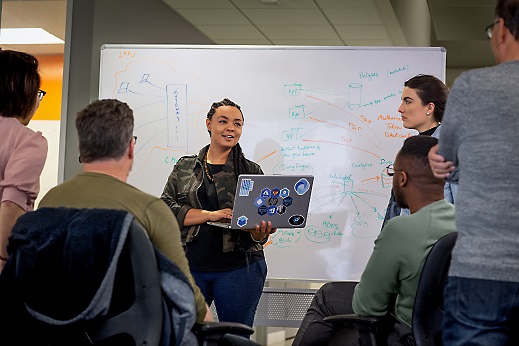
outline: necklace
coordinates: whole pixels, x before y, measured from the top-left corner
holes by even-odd
[[[207,178],[212,182],[214,182],[214,179],[209,170],[207,165],[207,161],[208,151],[207,151],[204,157],[203,161],[203,165]]]

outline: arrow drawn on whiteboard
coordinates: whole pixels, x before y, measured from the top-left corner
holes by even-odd
[[[302,140],[305,142],[313,142],[326,143],[340,145],[349,147],[366,152],[378,158],[379,159],[381,159],[381,157],[372,152],[369,151],[364,149],[349,145],[341,143],[325,141],[315,140]]]
[[[340,110],[350,116],[356,119],[361,123],[365,125],[375,136],[380,144],[382,144],[380,139],[377,134],[371,127],[371,126],[365,124],[365,123],[363,120],[352,114],[346,110],[332,103],[325,100],[321,99],[311,96],[306,96],[310,98],[311,98],[327,103],[327,104]]]
[[[356,131],[353,130],[341,125],[336,124],[326,121],[318,119],[313,117],[309,117],[310,119],[315,121],[320,122],[337,127],[343,128],[348,131],[350,131],[358,135],[359,135],[367,140],[377,147],[377,149],[381,149],[378,145],[365,136]],[[312,131],[310,131],[300,136],[301,137],[305,136],[307,134]]]
[[[376,212],[377,211],[376,207],[375,207],[365,199],[358,195],[360,194],[356,192],[352,192],[352,195],[358,198],[364,202],[373,209],[373,212]]]
[[[354,195],[350,194],[350,197],[353,204],[356,210],[356,214],[359,215],[360,215],[359,209],[353,198],[353,196]]]

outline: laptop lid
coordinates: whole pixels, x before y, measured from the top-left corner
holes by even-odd
[[[233,216],[230,223],[221,223],[209,222],[207,223],[221,227],[237,229],[252,229],[262,221],[271,222],[273,228],[302,228],[306,226],[307,217],[314,177],[310,175],[239,175],[237,184],[233,209]]]

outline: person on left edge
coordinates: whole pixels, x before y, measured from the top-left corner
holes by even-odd
[[[244,122],[244,118],[240,106],[227,98],[221,101],[213,103],[207,115],[206,126],[210,136],[210,144],[202,148],[198,155],[184,156],[178,161],[170,175],[161,197],[176,216],[181,228],[182,241],[188,258],[191,272],[204,295],[208,306],[214,301],[219,321],[238,322],[252,326],[256,309],[262,292],[267,273],[267,267],[262,247],[266,243],[269,234],[275,232],[270,223],[263,222],[251,230],[232,230],[209,225],[205,222],[231,219],[237,178],[241,174],[263,174],[259,165],[245,158],[239,143]]]
[[[33,209],[40,187],[40,177],[46,160],[48,147],[47,141],[40,132],[35,132],[26,127],[37,110],[46,91],[40,90],[41,78],[38,71],[39,67],[37,59],[33,56],[22,52],[0,49],[0,212],[0,272],[8,261],[7,244],[12,228],[19,216]]]

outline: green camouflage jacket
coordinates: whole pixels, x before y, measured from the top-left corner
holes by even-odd
[[[161,197],[176,216],[181,229],[181,237],[183,245],[193,240],[199,231],[201,225],[184,226],[184,220],[187,213],[191,208],[202,209],[197,193],[203,182],[204,174],[202,162],[209,145],[200,150],[199,155],[184,156],[179,159],[169,177]],[[213,175],[217,194],[218,201],[221,209],[233,207],[237,178],[234,173],[233,155],[232,150],[229,156],[221,171]],[[230,230],[224,229],[223,250],[225,252],[243,249],[248,252],[260,251],[267,239],[259,243],[253,241],[248,233],[241,230]],[[247,159],[247,172],[250,174],[263,174],[259,165]]]

